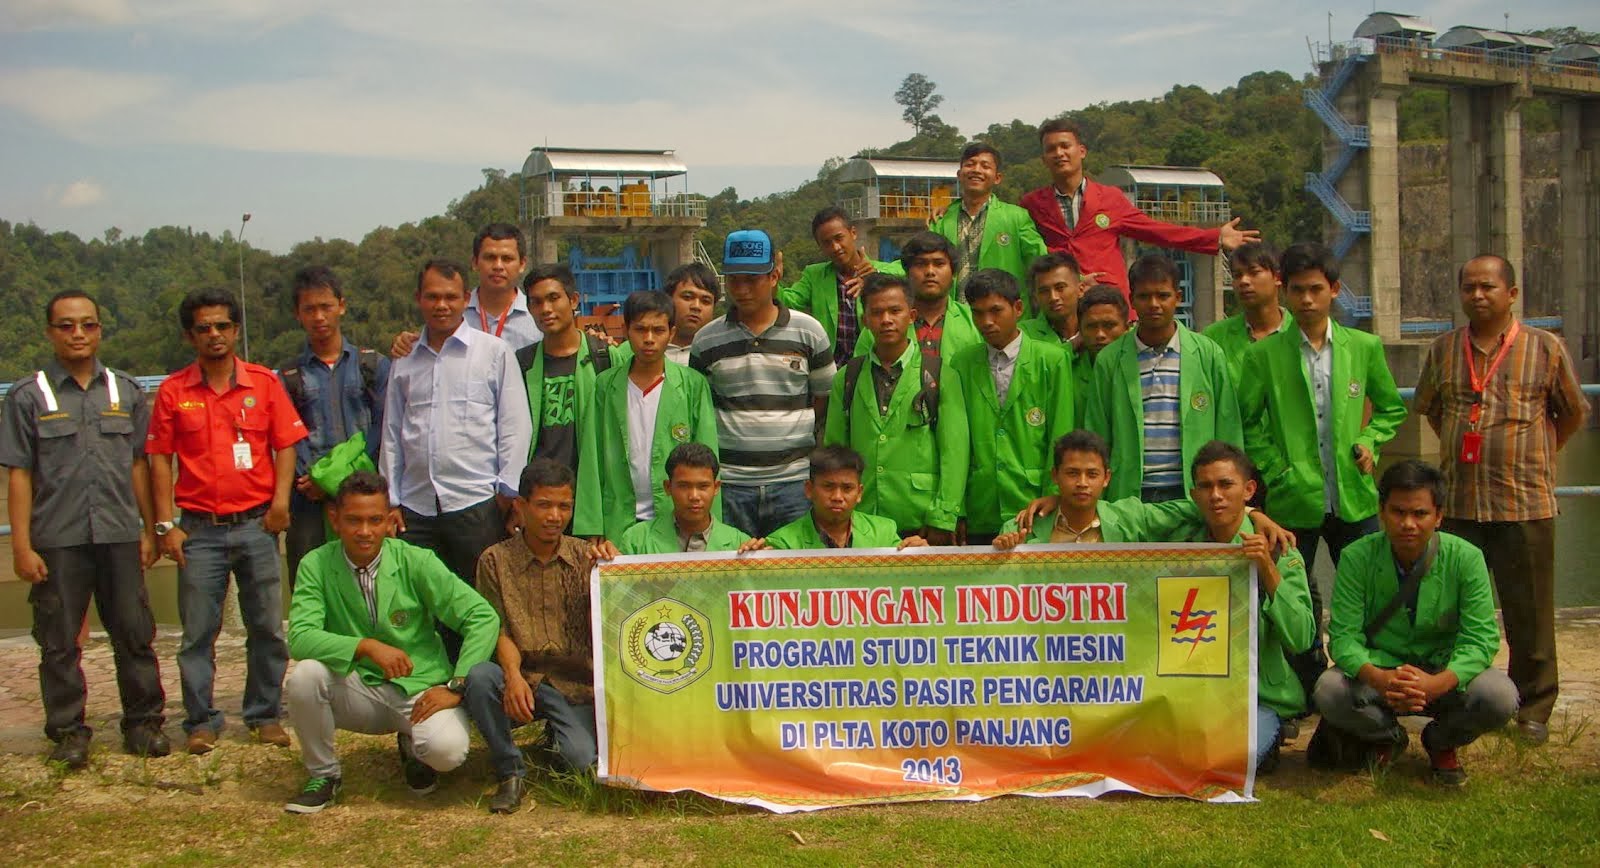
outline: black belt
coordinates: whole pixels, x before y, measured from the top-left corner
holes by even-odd
[[[236,525],[265,515],[269,511],[270,501],[243,511],[226,514],[219,514],[195,510],[183,510],[182,516],[185,520],[192,518],[197,521],[214,525]]]

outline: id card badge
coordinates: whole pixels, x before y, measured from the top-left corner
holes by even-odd
[[[232,451],[235,470],[247,471],[252,469],[253,465],[250,444],[242,440],[234,442]]]
[[[1482,456],[1483,437],[1480,431],[1467,431],[1463,433],[1459,461],[1464,464],[1477,464],[1481,462]]]

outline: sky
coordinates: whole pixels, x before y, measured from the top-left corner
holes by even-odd
[[[1056,0],[884,0],[833,7],[808,0],[691,0],[675,4],[629,0],[476,0],[469,4],[396,0],[0,0],[0,218],[96,238],[111,226],[133,235],[162,224],[236,233],[242,212],[251,212],[246,241],[278,252],[311,237],[358,239],[375,227],[423,219],[480,184],[484,167],[516,171],[535,145],[674,149],[689,168],[688,189],[710,195],[732,185],[743,199],[791,189],[814,176],[824,160],[909,137],[892,95],[908,72],[922,72],[938,84],[940,117],[969,135],[1017,117],[1031,123],[1090,103],[1159,97],[1177,83],[1218,90],[1257,70],[1310,71],[1308,43],[1328,40],[1346,40],[1373,4],[1290,0],[1129,0],[1108,15]],[[1570,25],[1600,31],[1600,8],[1590,0],[1537,0],[1512,8],[1512,29]],[[1508,2],[1408,2],[1404,8],[1443,29],[1456,24],[1502,27]]]

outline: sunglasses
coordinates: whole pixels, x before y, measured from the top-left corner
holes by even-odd
[[[190,330],[194,335],[202,335],[214,332],[218,334],[223,334],[231,331],[236,327],[236,323],[229,321],[223,321],[212,323],[201,323],[193,325]]]
[[[62,321],[49,324],[51,328],[65,335],[80,330],[87,334],[98,332],[102,327],[101,323],[97,321],[74,322],[70,321]]]

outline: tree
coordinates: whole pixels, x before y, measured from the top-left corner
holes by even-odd
[[[920,135],[924,130],[933,112],[943,101],[943,97],[935,92],[937,85],[921,73],[912,73],[906,77],[894,95],[894,101],[904,107],[902,119],[913,126],[914,135]]]

